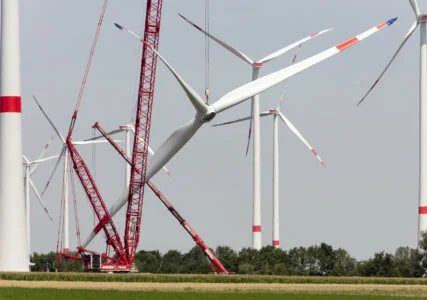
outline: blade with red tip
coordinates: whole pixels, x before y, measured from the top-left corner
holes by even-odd
[[[26,179],[28,180],[30,185],[37,197],[46,214],[47,214],[51,221],[53,221],[53,219],[49,213],[42,199],[42,198],[38,192],[34,184],[30,178]]]
[[[42,159],[52,141],[54,137],[55,136],[51,136],[48,141],[46,145],[44,147],[42,151],[37,160],[38,160]],[[32,167],[30,171],[30,175],[35,172],[38,167],[38,164],[34,164],[37,161],[30,162],[35,165],[32,166]]]
[[[284,54],[290,50],[295,48],[302,44],[303,43],[309,40],[319,36],[330,31],[334,30],[336,28],[333,28],[335,27],[320,31],[302,39],[297,41],[292,44],[281,49],[261,59],[257,62],[264,63],[269,62],[269,61],[274,59]]]
[[[254,81],[248,83],[228,93],[222,97],[216,102],[211,105],[217,114],[236,105],[272,87],[297,74],[341,52],[354,45],[384,28],[393,24],[398,18],[393,18],[370,29],[340,44],[330,48],[320,53],[293,65],[260,78]]]
[[[359,106],[367,97],[376,86],[386,72],[389,68],[403,47],[414,32],[418,26],[418,22],[416,21],[415,21],[410,28],[407,34],[400,45],[391,59],[377,79],[368,91],[364,96],[358,103],[357,106]]]
[[[318,154],[316,150],[312,147],[302,135],[290,121],[280,112],[279,111],[279,115],[282,120],[293,133],[297,136],[316,157],[322,165],[322,166],[326,168],[326,164],[324,162]]]

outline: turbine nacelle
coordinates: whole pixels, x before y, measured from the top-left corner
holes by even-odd
[[[419,23],[427,23],[427,14],[423,14],[423,15],[418,16],[417,21]]]

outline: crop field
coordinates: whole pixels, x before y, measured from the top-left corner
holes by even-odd
[[[170,275],[148,274],[99,274],[77,273],[0,273],[0,299],[113,299],[187,299],[298,299],[302,300],[311,299],[427,299],[427,279],[378,278],[320,277],[253,276],[223,275]]]
[[[125,299],[139,299],[162,300],[167,300],[171,299],[178,300],[196,300],[200,299],[213,300],[276,300],[339,300],[383,300],[387,299],[400,300],[421,299],[414,297],[373,296],[365,295],[331,295],[299,294],[267,293],[243,293],[231,292],[227,293],[221,292],[158,292],[124,291],[75,290],[41,289],[9,288],[4,288],[0,290],[0,299],[21,299],[42,300],[59,299],[64,300],[71,299],[75,300],[84,299],[100,299],[107,300],[112,299],[116,300]]]

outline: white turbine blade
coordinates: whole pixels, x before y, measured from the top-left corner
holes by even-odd
[[[30,162],[26,156],[24,155],[22,155],[24,160],[24,165],[29,165],[30,163]]]
[[[44,155],[52,141],[54,137],[55,136],[51,136],[48,141],[38,158],[38,160],[42,159]],[[38,164],[34,164],[32,167],[32,169],[30,171],[30,175],[35,172],[38,167]],[[32,164],[37,161],[34,161],[30,163],[32,163]]]
[[[155,153],[152,148],[148,145],[148,152],[152,155],[156,154]],[[172,176],[170,172],[166,166],[162,166],[164,167],[162,169],[170,176]],[[128,125],[128,126],[133,133],[134,135],[135,133],[135,129],[133,125],[131,124]],[[139,141],[145,145],[145,141],[140,137],[139,136]]]
[[[85,140],[83,141],[73,141],[72,144],[75,145],[83,145],[96,144],[109,143],[109,141],[105,140]],[[114,142],[119,143],[125,142],[122,140],[114,140]]]
[[[185,124],[180,128],[173,133],[160,147],[157,151],[155,155],[149,160],[147,168],[146,175],[147,181],[153,176],[180,150],[191,138],[198,130],[202,126],[202,122],[196,118],[194,118]]]
[[[41,196],[43,196],[49,185],[54,175],[59,164],[61,160],[63,155],[64,155],[65,151],[67,151],[67,147],[65,145],[62,149],[62,150],[59,155],[58,159],[55,165],[50,177],[45,186],[41,194]]]
[[[249,127],[248,134],[247,145],[245,155],[247,156],[248,154],[250,143],[252,133],[253,121],[254,102],[252,99],[251,104],[251,113],[249,121]]]
[[[310,145],[302,135],[288,119],[280,112],[279,111],[279,116],[280,116],[282,120],[293,133],[304,143],[307,147],[316,157],[320,162],[322,165],[322,166],[326,168],[326,164],[324,162],[318,154],[316,150]]]
[[[242,118],[230,121],[212,125],[213,127],[227,125],[236,123],[249,120],[253,117],[244,117],[246,118]],[[260,117],[265,117],[263,116],[271,115],[272,113],[268,111],[260,113]]]
[[[140,37],[128,29],[116,23],[114,23],[115,26],[123,31],[127,32],[139,40],[152,50],[163,62],[171,72],[184,90],[187,95],[193,106],[199,114],[204,115],[208,112],[208,107],[205,103],[204,99],[189,85],[182,78],[163,57]]]
[[[125,131],[125,129],[120,129],[122,128],[108,132],[107,133],[108,137],[109,136]],[[92,138],[84,140],[84,142],[98,140],[96,139],[104,138],[104,136],[102,135],[98,135],[100,136],[96,136]]]
[[[53,219],[49,213],[43,201],[34,184],[30,178],[28,178],[29,182],[30,185],[37,197],[39,201],[39,202],[50,219],[52,222],[53,220]]]
[[[206,35],[210,38],[229,51],[244,61],[251,65],[253,65],[254,63],[255,62],[242,52],[235,49],[229,45],[210,34],[205,31],[200,27],[186,18],[182,15],[178,13],[178,15],[190,24],[195,28]]]
[[[41,162],[49,161],[50,160],[58,157],[60,155],[58,154],[53,156],[52,156],[36,160],[28,163],[30,165],[37,164]],[[31,171],[30,174],[31,176]]]
[[[345,42],[333,47],[293,65],[268,75],[246,84],[230,92],[222,97],[215,103],[211,105],[217,114],[236,105],[255,95],[256,95],[301,72],[339,53],[380,30],[394,23],[398,18],[394,18],[377,26],[372,28],[357,36],[350,39]]]
[[[300,44],[305,42],[313,38],[321,35],[330,31],[334,30],[336,28],[330,28],[325,30],[324,30],[313,34],[300,40],[273,53],[259,60],[260,63],[265,63],[278,57],[282,55],[292,49],[299,46]]]
[[[44,110],[34,95],[33,94],[33,99],[34,99],[37,105],[52,127],[53,129],[56,133],[62,142],[65,142],[65,139],[58,130],[56,126],[53,123]]]
[[[407,34],[402,42],[391,59],[377,79],[368,91],[358,103],[357,106],[359,106],[367,97],[370,93],[376,86],[386,72],[400,52],[403,47],[414,32],[418,26],[418,25],[417,21],[415,21],[410,28]]]
[[[409,0],[410,3],[414,12],[414,13],[417,18],[421,15],[419,7],[418,2],[417,0]]]

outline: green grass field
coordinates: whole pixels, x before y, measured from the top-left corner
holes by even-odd
[[[75,300],[86,299],[119,300],[123,299],[130,300],[136,299],[165,300],[197,300],[201,299],[212,300],[286,300],[376,300],[387,300],[385,299],[396,300],[424,299],[426,298],[403,297],[379,296],[359,296],[337,295],[315,295],[293,294],[265,293],[208,293],[186,292],[179,293],[161,292],[100,291],[90,290],[67,290],[45,289],[4,288],[0,290],[0,299],[11,299],[46,300],[57,299],[66,300],[70,299]]]

